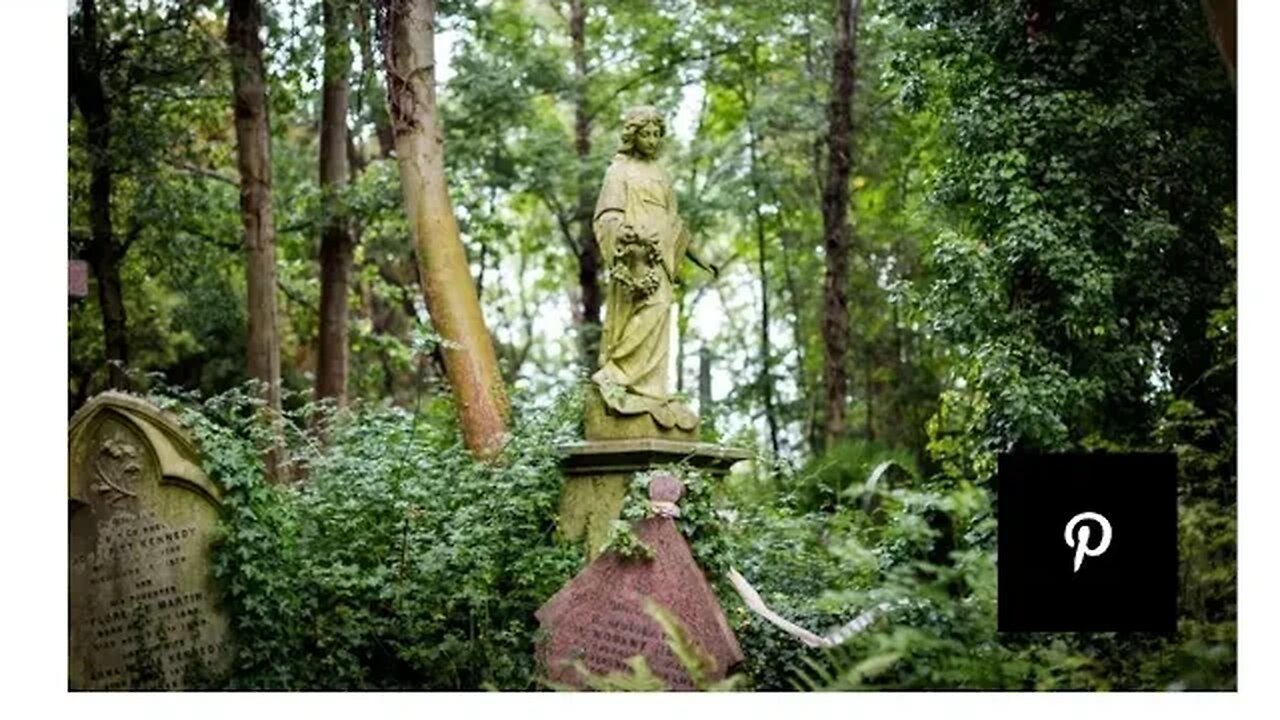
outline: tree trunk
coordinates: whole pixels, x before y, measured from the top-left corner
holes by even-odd
[[[775,458],[779,451],[779,428],[775,412],[770,339],[769,335],[770,315],[769,290],[767,268],[767,244],[761,205],[763,201],[757,166],[757,137],[753,126],[748,119],[750,178],[753,194],[753,205],[754,221],[757,243],[757,257],[760,276],[761,304],[760,351],[761,359],[761,371],[759,382],[763,398],[771,448]]]
[[[426,304],[436,332],[443,338],[446,373],[451,384],[465,444],[474,455],[483,458],[494,456],[503,446],[509,409],[490,334],[485,324],[448,193],[444,172],[443,142],[435,96],[433,0],[382,0],[388,96],[408,222],[415,242]]]
[[[784,227],[780,237],[783,242],[781,254],[786,292],[790,303],[790,310],[794,320],[792,327],[792,340],[795,344],[796,354],[795,375],[797,383],[804,397],[813,397],[817,391],[812,380],[806,370],[808,366],[807,360],[806,337],[802,299],[796,282],[795,273],[791,259],[794,253],[802,252],[795,247],[794,237]],[[814,441],[813,423],[806,419],[801,435],[809,445],[811,451],[817,450],[819,443]]]
[[[870,350],[870,344],[864,346],[867,351],[863,368],[865,401],[865,435],[868,440],[875,440],[877,436],[875,430],[875,399],[876,389],[873,380],[873,364],[876,360]]]
[[[354,15],[358,43],[361,55],[362,73],[368,73],[368,83],[363,85],[364,91],[377,87],[376,75],[371,71],[374,67],[373,34],[370,30],[369,14],[371,9],[368,5],[360,4]],[[390,158],[395,146],[395,138],[387,111],[385,102],[369,100],[370,119],[374,122],[379,158]]]
[[[1236,0],[1201,0],[1211,37],[1218,49],[1233,88],[1236,88],[1236,45],[1237,5]]]
[[[271,197],[270,139],[260,33],[262,10],[259,0],[230,0],[227,33],[232,69],[237,156],[240,179],[240,203],[247,259],[246,272],[249,316],[248,373],[264,385],[268,412],[277,438],[281,437],[280,355],[277,326],[275,237]],[[278,480],[282,449],[281,440],[267,458],[269,476]]]
[[[582,307],[580,332],[583,364],[588,373],[594,372],[598,359],[601,330],[601,310],[603,294],[599,277],[603,259],[595,238],[593,226],[594,205],[593,188],[590,184],[591,122],[587,93],[588,73],[585,45],[585,29],[586,11],[583,0],[570,0],[570,30],[575,71],[574,125],[575,135],[575,150],[578,166],[578,192],[575,215],[578,225],[576,250]]]
[[[347,114],[348,110],[348,79],[351,61],[346,0],[323,0],[323,17],[325,38],[323,96],[320,142],[320,183],[325,206],[320,255],[321,269],[321,286],[319,342],[316,394],[317,398],[333,398],[340,406],[346,404],[349,361],[348,350],[348,311],[349,279],[352,264],[353,242],[351,225],[339,199],[349,179]]]
[[[78,34],[73,33],[71,40],[71,88],[87,128],[90,170],[90,239],[84,253],[97,281],[100,310],[102,315],[109,387],[128,390],[127,366],[128,356],[125,307],[123,301],[120,269],[126,249],[114,234],[111,213],[111,201],[114,170],[110,151],[111,123],[110,108],[103,81],[97,29],[98,15],[95,0],[82,0]]]
[[[825,445],[829,448],[845,434],[848,379],[849,329],[848,286],[850,270],[851,233],[848,222],[849,182],[851,162],[852,108],[855,57],[854,44],[858,0],[836,0],[836,31],[829,110],[828,171],[823,194],[824,246],[826,262],[823,326],[825,397]]]

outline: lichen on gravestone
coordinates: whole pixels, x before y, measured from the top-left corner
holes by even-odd
[[[191,686],[195,678],[209,678],[223,671],[229,658],[227,620],[218,605],[209,564],[210,542],[220,513],[221,491],[200,469],[197,450],[173,417],[137,396],[112,391],[91,399],[69,424],[69,616],[68,679],[71,690],[183,689]]]

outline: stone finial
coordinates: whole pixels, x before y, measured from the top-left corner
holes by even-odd
[[[684,493],[684,484],[678,477],[671,473],[664,472],[655,474],[650,478],[649,491],[650,500],[655,502],[674,503],[678,502]]]
[[[684,486],[682,481],[674,474],[667,472],[661,472],[653,475],[650,480],[649,485],[650,503],[654,513],[661,517],[674,518],[680,515],[679,509],[676,504],[684,493]]]

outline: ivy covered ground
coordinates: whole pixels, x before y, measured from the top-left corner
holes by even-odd
[[[553,446],[580,436],[576,397],[567,393],[550,406],[521,404],[510,444],[497,462],[477,463],[461,444],[448,403],[425,403],[413,410],[365,404],[339,413],[308,406],[291,423],[290,448],[306,483],[281,487],[263,481],[261,456],[271,437],[252,411],[259,401],[238,390],[206,401],[164,399],[182,412],[208,456],[210,473],[227,487],[225,533],[215,550],[215,573],[233,622],[236,652],[233,672],[214,686],[244,689],[545,689],[533,658],[538,626],[532,613],[581,568],[581,546],[555,537],[555,515],[561,482]],[[1205,502],[1183,506],[1181,528],[1181,619],[1175,637],[1096,635],[996,635],[994,532],[990,487],[961,479],[923,476],[906,459],[869,444],[851,442],[805,468],[787,468],[762,462],[715,485],[691,471],[679,525],[714,584],[747,659],[731,686],[737,689],[1223,689],[1235,685],[1235,623],[1221,617],[1233,604],[1233,518]],[[883,603],[890,608],[839,648],[813,651],[749,612],[725,579],[729,566],[748,576],[772,608],[802,626],[824,633]],[[638,476],[622,514],[634,520],[646,512],[643,476]],[[601,689],[655,689],[654,680],[601,677]],[[866,477],[886,462],[900,479],[868,493]]]

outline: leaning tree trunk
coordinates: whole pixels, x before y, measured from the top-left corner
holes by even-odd
[[[1236,59],[1237,13],[1236,0],[1201,0],[1210,34],[1219,52],[1233,88],[1236,88]]]
[[[476,457],[489,458],[501,450],[506,431],[508,404],[491,337],[484,321],[446,186],[443,156],[443,140],[435,94],[433,0],[382,0],[382,25],[389,105],[408,223],[415,243],[426,305],[436,331],[442,336],[445,368],[453,392],[465,444]]]
[[[858,0],[836,0],[836,31],[829,110],[828,169],[822,203],[826,266],[822,339],[824,347],[825,444],[828,448],[845,434],[848,384],[849,327],[848,288],[850,268],[851,235],[848,222],[849,182],[851,163],[852,103],[854,88],[854,41]]]
[[[112,230],[111,205],[113,166],[110,152],[111,122],[110,108],[102,78],[101,57],[97,34],[97,9],[95,0],[84,0],[81,4],[78,33],[73,33],[70,44],[71,56],[71,88],[87,129],[90,171],[90,236],[85,255],[96,279],[104,333],[109,387],[127,390],[128,384],[126,369],[128,358],[125,310],[120,272],[125,249]]]
[[[583,0],[570,0],[570,30],[575,72],[574,129],[578,193],[575,213],[579,228],[576,249],[582,309],[580,330],[583,365],[589,373],[594,371],[598,360],[601,331],[601,310],[603,294],[599,277],[603,259],[594,234],[594,204],[593,189],[590,185],[591,121],[587,93],[588,73],[585,44],[585,29],[586,9]]]
[[[324,72],[320,148],[320,180],[325,209],[320,251],[321,283],[319,342],[316,394],[317,398],[332,398],[340,405],[346,404],[349,363],[348,342],[348,310],[349,280],[353,257],[352,227],[339,199],[349,179],[347,115],[348,111],[348,76],[351,64],[348,24],[347,0],[323,0],[324,45]]]
[[[280,355],[277,328],[275,236],[271,200],[270,141],[260,29],[263,10],[258,0],[230,0],[227,34],[232,70],[235,124],[240,185],[240,203],[247,259],[246,272],[249,316],[248,373],[263,384],[267,408],[277,441],[267,460],[267,472],[272,479],[280,479],[279,465],[282,459],[281,418]]]

